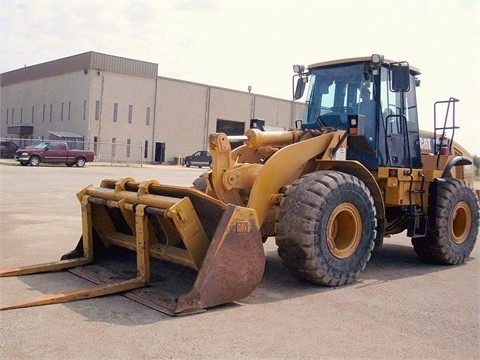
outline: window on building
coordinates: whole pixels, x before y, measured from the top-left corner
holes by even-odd
[[[147,107],[146,112],[146,124],[147,126],[150,125],[150,107]]]
[[[11,119],[11,123],[14,124],[14,108],[12,108]]]
[[[52,122],[53,105],[54,104],[50,104],[50,108],[49,121]]]
[[[127,139],[126,155],[127,159],[128,158],[130,157],[131,149],[131,139]]]
[[[68,121],[72,120],[71,119],[71,101],[69,101],[68,106]]]
[[[95,112],[95,120],[100,120],[100,101],[98,100],[96,101]]]
[[[115,158],[116,144],[116,138],[112,138],[112,146],[111,153],[112,159]]]
[[[6,112],[6,124],[8,124],[9,113],[9,109],[7,107]]]
[[[43,122],[45,122],[46,105],[43,105],[42,121]]]
[[[96,136],[95,135],[93,140],[94,142],[93,146],[94,144],[94,149],[93,149],[96,155],[98,151],[98,137]]]
[[[31,122],[34,123],[34,106],[32,106],[31,117]]]
[[[20,110],[20,124],[23,124],[23,107],[21,107]]]
[[[113,122],[117,122],[118,108],[118,103],[114,103],[113,116]]]
[[[86,100],[84,100],[83,105],[83,120],[86,120],[86,107],[87,109],[86,104],[87,104]]]
[[[133,111],[133,105],[129,105],[128,119],[128,123],[130,124],[132,123]]]
[[[61,113],[60,120],[63,121],[64,108],[64,104],[62,101],[61,106]]]
[[[144,158],[148,158],[148,140],[145,140],[144,153]]]

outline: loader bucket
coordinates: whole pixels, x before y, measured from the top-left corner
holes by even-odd
[[[184,315],[203,311],[207,308],[240,300],[253,292],[262,279],[265,263],[262,239],[255,210],[224,203],[195,189],[159,184],[155,179],[139,183],[130,178],[116,180],[103,180],[100,187],[89,186],[77,194],[82,210],[82,237],[76,249],[65,255],[57,262],[0,271],[0,277],[15,276],[66,269],[96,284],[87,288],[59,294],[47,295],[39,299],[0,306],[0,310],[57,303],[119,293],[169,315]]]

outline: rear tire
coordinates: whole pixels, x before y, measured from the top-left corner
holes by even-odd
[[[434,229],[427,229],[427,235],[422,238],[416,238],[412,239],[412,244],[417,255],[425,262],[437,264],[446,264],[453,265],[463,263],[470,254],[475,244],[478,232],[479,218],[479,211],[478,200],[472,188],[467,182],[457,179],[449,178],[444,181],[438,183],[436,203],[436,207],[429,212],[429,217],[434,219]]]
[[[376,212],[372,196],[363,182],[351,175],[333,171],[320,171],[308,175],[296,181],[286,193],[280,205],[278,217],[276,243],[278,247],[278,253],[285,265],[293,275],[304,281],[316,284],[331,286],[343,285],[351,282],[365,267],[373,250],[376,231]]]

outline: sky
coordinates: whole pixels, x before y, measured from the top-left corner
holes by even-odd
[[[292,64],[311,64],[327,60],[363,56],[379,53],[392,60],[405,61],[420,69],[421,86],[417,90],[420,128],[433,131],[433,102],[454,97],[460,100],[456,107],[456,121],[460,128],[455,135],[456,139],[472,153],[480,156],[480,0],[444,1],[393,0],[365,1],[290,0],[218,1],[120,1],[39,1],[0,0],[0,73],[90,51],[156,63],[162,76],[244,91],[251,85],[253,93],[292,100]]]

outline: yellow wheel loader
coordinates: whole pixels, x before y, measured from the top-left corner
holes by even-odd
[[[456,264],[464,262],[473,249],[478,234],[479,214],[478,195],[473,189],[472,157],[454,141],[457,125],[455,119],[455,97],[435,103],[434,131],[426,136],[419,131],[417,115],[416,89],[420,72],[406,62],[395,62],[376,54],[371,56],[324,62],[305,67],[294,66],[293,86],[294,100],[302,99],[307,85],[304,116],[292,129],[281,131],[264,131],[260,120],[241,137],[217,133],[208,137],[213,166],[190,188],[162,184],[154,180],[138,182],[130,178],[103,180],[99,186],[88,186],[77,194],[82,209],[82,236],[76,248],[57,262],[4,270],[0,276],[14,276],[66,269],[93,282],[91,287],[2,306],[2,310],[62,302],[118,293],[170,315],[193,314],[214,306],[240,300],[254,291],[262,279],[265,263],[263,243],[268,237],[275,237],[279,255],[290,272],[300,280],[319,285],[336,286],[350,283],[366,267],[375,246],[381,246],[384,236],[406,231],[418,256],[429,263]],[[230,142],[241,140],[243,145],[232,150]]]

